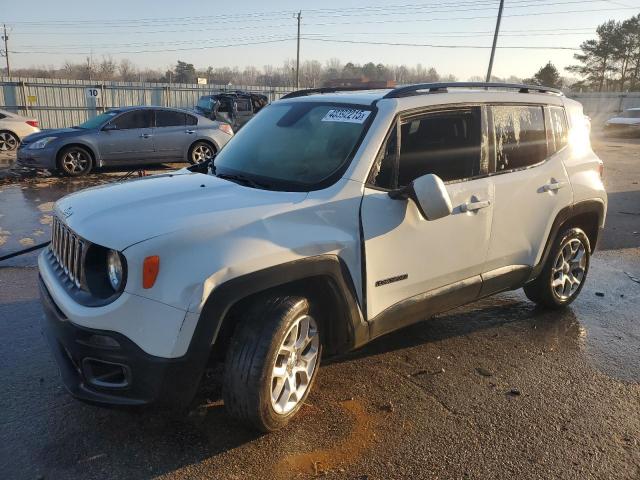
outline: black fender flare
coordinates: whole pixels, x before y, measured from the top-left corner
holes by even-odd
[[[564,208],[558,213],[553,223],[548,237],[539,263],[533,268],[528,281],[534,280],[541,272],[547,260],[554,241],[558,234],[562,226],[575,217],[587,213],[593,213],[597,215],[598,221],[598,230],[596,233],[596,241],[592,242],[591,248],[592,252],[595,250],[600,231],[603,227],[605,214],[605,203],[600,199],[593,199],[575,203]]]
[[[213,289],[203,307],[186,354],[193,368],[202,373],[224,321],[232,307],[242,300],[252,295],[296,281],[321,277],[327,278],[331,284],[333,292],[340,303],[339,307],[348,323],[349,335],[349,349],[362,345],[369,340],[368,324],[364,319],[358,301],[355,286],[348,268],[342,259],[335,255],[321,255],[306,258],[271,267],[228,280]]]

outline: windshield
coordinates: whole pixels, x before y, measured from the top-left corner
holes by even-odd
[[[210,97],[203,97],[198,100],[197,104],[197,108],[198,108],[204,111],[208,111],[208,112],[212,111],[213,103],[214,103],[212,98]]]
[[[88,129],[95,129],[99,127],[117,115],[120,111],[109,111],[96,116],[77,126],[77,128]]]
[[[621,115],[621,117],[626,118],[640,118],[640,110],[626,110],[628,111],[624,111]]]
[[[216,173],[234,173],[272,183],[280,183],[286,189],[304,190],[326,179],[339,170],[346,162],[366,130],[371,119],[371,109],[363,106],[336,105],[313,102],[274,104],[265,108],[241,130],[236,135],[221,151],[215,160]]]

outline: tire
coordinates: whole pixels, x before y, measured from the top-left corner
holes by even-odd
[[[284,296],[268,298],[249,309],[234,334],[226,356],[223,386],[223,397],[226,410],[231,416],[244,423],[263,432],[274,431],[286,425],[302,406],[312,387],[319,368],[321,353],[320,331],[317,322],[309,314],[309,302],[303,297]]]
[[[12,132],[8,131],[0,131],[0,152],[12,151],[17,149],[20,143],[19,137]]]
[[[214,146],[207,142],[203,141],[197,141],[190,147],[188,159],[191,164],[198,164],[206,162],[212,160],[215,156],[216,150]]]
[[[572,303],[580,293],[586,280],[590,263],[591,249],[589,239],[583,230],[579,228],[571,228],[562,232],[555,240],[542,271],[535,280],[524,286],[524,292],[529,299],[542,306],[553,309],[563,308]]]
[[[78,146],[65,147],[59,152],[57,162],[58,171],[63,174],[68,176],[75,177],[86,175],[91,172],[93,165],[93,158],[91,153],[85,148]]]

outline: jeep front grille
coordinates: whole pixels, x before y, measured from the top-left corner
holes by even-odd
[[[54,215],[52,227],[52,238],[50,248],[57,262],[66,276],[79,288],[81,284],[81,280],[83,272],[83,254],[86,247],[85,242]]]

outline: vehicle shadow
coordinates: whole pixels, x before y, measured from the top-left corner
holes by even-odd
[[[488,330],[498,330],[504,326],[524,326],[530,341],[547,344],[564,345],[571,348],[576,347],[579,335],[579,322],[571,309],[560,311],[552,311],[537,306],[531,302],[515,297],[513,292],[477,301],[438,315],[376,339],[362,348],[342,356],[326,360],[323,364],[339,363],[432,343],[436,343],[456,337],[462,337]]]

